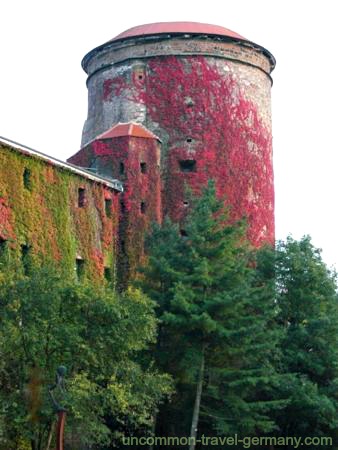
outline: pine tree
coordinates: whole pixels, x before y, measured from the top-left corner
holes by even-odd
[[[188,435],[189,419],[191,426],[190,436],[195,437],[198,426],[204,434],[212,434],[211,427],[220,434],[239,433],[245,434],[271,430],[275,426],[269,415],[270,409],[280,406],[280,401],[272,401],[272,385],[278,381],[273,366],[278,338],[275,321],[276,311],[271,278],[263,281],[255,267],[254,253],[250,248],[245,238],[245,227],[243,223],[230,224],[223,202],[216,198],[214,185],[209,183],[202,196],[194,201],[184,226],[185,234],[181,236],[177,227],[167,220],[161,229],[157,226],[148,242],[149,263],[143,270],[144,278],[141,285],[149,296],[157,302],[161,329],[156,355],[161,368],[171,373],[175,377],[177,393],[172,403],[161,411],[158,427],[162,435],[171,433]],[[173,424],[173,411],[179,419]]]
[[[289,237],[286,242],[280,242],[277,247],[276,270],[277,297],[280,308],[279,319],[285,330],[285,336],[281,343],[283,352],[282,371],[293,375],[288,384],[284,386],[284,394],[290,398],[288,406],[282,410],[277,419],[283,435],[308,436],[330,436],[334,438],[338,423],[338,400],[337,396],[338,380],[338,298],[336,290],[336,274],[328,270],[321,257],[320,251],[312,245],[310,238],[307,236],[298,241]]]

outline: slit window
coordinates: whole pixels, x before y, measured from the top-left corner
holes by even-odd
[[[121,213],[124,213],[126,210],[125,204],[122,200],[120,203],[120,209]]]
[[[24,244],[22,245],[21,246],[21,261],[23,269],[24,274],[27,275],[30,273],[30,248],[28,245]]]
[[[80,258],[76,258],[75,264],[76,276],[77,280],[79,281],[83,279],[84,275],[85,264],[84,260]]]
[[[140,210],[141,214],[145,214],[146,212],[146,204],[145,202],[141,202],[140,205]]]
[[[112,280],[112,272],[110,267],[105,267],[104,270],[104,277],[106,281],[111,282]]]
[[[86,198],[86,193],[84,188],[79,188],[78,191],[78,207],[82,208],[83,207],[85,206]]]
[[[110,199],[105,199],[105,213],[108,218],[110,218],[112,215],[112,200]]]
[[[23,182],[25,189],[30,190],[31,190],[32,184],[31,174],[31,170],[25,168],[23,174]]]
[[[119,174],[122,175],[125,173],[125,167],[123,162],[120,162],[119,167]]]
[[[146,172],[147,174],[147,164],[145,162],[141,162],[140,165],[140,169],[141,173],[145,174]]]
[[[0,237],[0,258],[1,258],[5,255],[7,246],[7,241],[4,239]]]
[[[179,161],[179,165],[181,172],[196,172],[196,160],[188,159],[186,160],[181,160]]]
[[[125,253],[126,248],[125,247],[125,242],[126,241],[122,240],[120,242],[120,249],[122,253]]]
[[[186,141],[187,143],[191,143],[192,142],[192,138],[187,138]]]

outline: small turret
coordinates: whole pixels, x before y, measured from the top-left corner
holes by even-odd
[[[124,186],[124,191],[120,198],[119,239],[118,269],[120,285],[124,286],[129,276],[133,275],[143,256],[143,247],[144,237],[152,222],[160,222],[162,213],[161,198],[160,159],[160,141],[158,137],[141,125],[133,123],[119,123],[100,135],[77,153],[69,161],[74,164],[87,167],[101,175],[121,180]]]

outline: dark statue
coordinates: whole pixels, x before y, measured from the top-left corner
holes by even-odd
[[[56,412],[67,411],[61,404],[64,399],[66,392],[65,385],[65,381],[64,379],[67,372],[66,367],[61,365],[56,370],[56,374],[55,383],[49,386],[49,393],[54,407]]]

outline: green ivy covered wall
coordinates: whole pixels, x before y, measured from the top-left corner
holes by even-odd
[[[106,279],[113,282],[115,274],[115,260],[119,212],[119,192],[103,180],[72,169],[63,163],[58,163],[46,157],[40,157],[22,149],[0,142],[0,251],[1,271],[16,270],[25,273],[49,262],[57,263],[67,276],[101,282]]]

